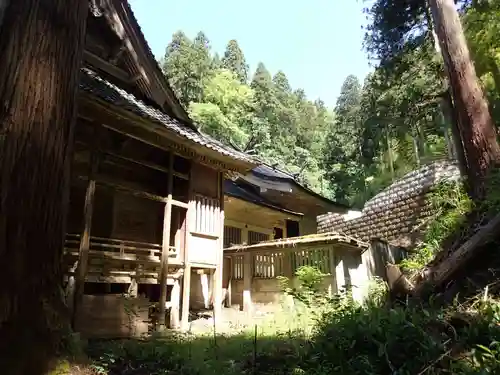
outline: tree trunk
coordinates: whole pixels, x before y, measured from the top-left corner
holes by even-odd
[[[69,170],[76,110],[79,74],[85,34],[88,0],[13,0],[7,5],[0,28],[0,197],[0,262],[3,266],[0,279],[0,367],[5,374],[42,374],[59,347],[67,322],[61,289],[61,264],[69,186]]]
[[[472,63],[459,17],[453,0],[429,0],[430,7],[444,62],[447,72],[453,96],[455,108],[457,112],[461,137],[468,166],[467,170],[469,183],[474,198],[479,199],[484,198],[484,178],[490,168],[500,160],[500,148],[496,139],[496,135],[486,99],[479,85],[475,69]]]
[[[468,163],[465,154],[465,152],[460,132],[459,120],[457,116],[457,110],[454,105],[452,97],[451,91],[449,87],[443,95],[441,102],[441,109],[445,118],[450,125],[452,136],[452,141],[454,154],[459,165],[459,169],[462,176],[468,176]]]

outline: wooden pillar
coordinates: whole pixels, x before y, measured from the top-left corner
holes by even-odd
[[[214,317],[216,321],[221,317],[222,308],[223,286],[223,244],[224,222],[225,217],[224,212],[224,192],[223,188],[224,184],[224,172],[218,172],[218,187],[219,209],[218,217],[216,220],[217,229],[219,236],[217,244],[217,255],[216,259],[217,263],[214,275],[214,285],[213,289],[214,293]]]
[[[232,305],[232,280],[233,262],[233,258],[231,257],[223,257],[223,270],[224,278],[227,282],[227,286],[224,295],[224,299],[223,297],[225,307],[231,307]]]
[[[188,210],[186,216],[186,243],[183,255],[184,271],[183,279],[182,296],[181,326],[181,329],[187,330],[189,326],[190,295],[191,281],[191,272],[190,255],[189,255],[191,243],[190,238],[191,234],[189,233],[195,228],[196,212],[196,204],[193,193],[190,187]],[[191,182],[192,176],[190,176],[190,184]]]
[[[138,295],[138,284],[136,278],[138,276],[136,276],[132,278],[132,279],[128,289],[128,295],[131,297],[137,297]]]
[[[76,276],[74,287],[74,296],[72,292],[69,293],[69,300],[74,299],[68,306],[72,307],[72,326],[75,330],[78,312],[83,300],[85,279],[86,278],[88,262],[93,211],[93,209],[96,185],[95,176],[97,173],[99,162],[99,156],[97,150],[97,145],[91,151],[90,166],[89,170],[88,183],[85,197],[83,227],[80,240],[78,265],[75,272]]]
[[[170,323],[170,328],[174,328],[175,329],[179,328],[180,324],[179,318],[180,296],[180,283],[178,278],[176,278],[175,280],[174,278],[174,283],[171,294],[171,300]]]
[[[169,157],[168,188],[168,195],[165,207],[163,224],[162,247],[160,275],[160,291],[158,321],[160,330],[165,328],[166,324],[166,310],[167,288],[168,266],[168,259],[169,255],[171,226],[172,208],[173,177],[173,172],[174,156],[172,152],[170,152]]]
[[[199,270],[198,273],[200,280],[202,295],[204,303],[204,308],[207,309],[209,308],[210,300],[210,293],[209,280],[207,272],[209,272],[204,270]],[[212,289],[213,291],[213,286]]]
[[[285,251],[283,254],[284,261],[283,268],[284,276],[288,278],[291,282],[294,276],[293,261],[294,251]]]
[[[242,309],[250,314],[252,310],[252,301],[251,294],[253,274],[252,265],[252,254],[248,252],[244,253],[243,268],[243,304]]]
[[[331,245],[328,250],[328,258],[331,277],[330,296],[331,296],[338,293],[337,277],[336,268],[336,257],[335,248]]]

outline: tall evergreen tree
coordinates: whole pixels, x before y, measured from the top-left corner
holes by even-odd
[[[222,59],[222,67],[226,68],[234,73],[242,83],[246,83],[248,78],[248,70],[249,68],[247,64],[243,53],[236,40],[235,39],[229,41],[227,45],[226,50]]]
[[[62,277],[62,260],[69,186],[73,128],[75,124],[78,86],[85,35],[85,28],[89,5],[87,0],[17,0],[8,2],[0,23],[0,96],[2,106],[0,117],[0,262],[3,266],[0,278],[0,367],[5,374],[46,374],[48,365],[60,347],[64,330],[68,328],[60,284]]]
[[[274,75],[272,80],[278,92],[286,93],[290,93],[291,91],[291,87],[289,83],[288,79],[283,71],[280,70]]]
[[[497,136],[484,94],[479,84],[475,69],[471,59],[459,16],[453,0],[429,0],[431,11],[450,84],[458,117],[458,122],[467,162],[468,180],[471,190],[476,198],[482,199],[485,193],[484,178],[491,168],[500,162],[500,147],[497,141]]]
[[[335,199],[348,204],[359,188],[360,182],[363,183],[363,176],[360,172],[361,167],[358,162],[360,150],[361,129],[360,116],[361,86],[357,77],[350,75],[345,80],[342,86],[335,108],[335,123],[328,133],[325,146],[324,157],[324,163],[328,168],[325,174],[333,186]]]
[[[172,40],[167,47],[163,63],[163,70],[172,85],[182,104],[186,107],[192,102],[198,102],[202,101],[204,80],[209,79],[213,71],[213,62],[210,53],[210,44],[204,33],[199,32],[193,41],[190,41],[182,31],[178,31],[173,35]]]
[[[421,45],[426,39],[425,29],[429,30],[434,24],[437,39],[446,69],[454,103],[452,110],[454,119],[457,119],[460,136],[464,151],[466,166],[471,193],[482,198],[484,176],[492,164],[496,164],[500,157],[500,151],[488,107],[479,84],[469,53],[455,0],[414,0],[410,2],[404,2],[393,0],[376,0],[368,11],[373,21],[368,29],[366,44],[369,51],[379,58],[383,66],[391,68],[398,65],[406,52]],[[465,1],[465,5],[472,7],[482,6],[483,2]],[[414,33],[418,27],[425,32]]]

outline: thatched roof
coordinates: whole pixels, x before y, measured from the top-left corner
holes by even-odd
[[[250,245],[234,245],[224,249],[224,253],[249,252],[276,251],[279,249],[295,250],[298,248],[313,248],[320,245],[332,245],[337,244],[342,247],[348,248],[354,250],[363,250],[368,248],[369,244],[353,237],[335,232],[330,233],[314,234],[297,237],[293,237],[262,242]]]

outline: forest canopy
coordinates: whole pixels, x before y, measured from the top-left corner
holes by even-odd
[[[446,87],[441,58],[435,47],[433,36],[427,26],[425,10],[421,1],[410,1],[412,13],[392,12],[393,22],[399,22],[398,17],[406,17],[401,24],[405,33],[416,27],[421,31],[412,34],[411,43],[401,44],[399,38],[402,33],[392,35],[388,16],[380,13],[393,0],[377,0],[367,12],[372,21],[366,31],[365,47],[372,56],[377,58],[377,66],[362,82],[353,75],[346,77],[334,107],[330,108],[320,99],[311,102],[302,88],[292,88],[284,71],[269,72],[264,63],[259,63],[254,72],[250,72],[243,51],[236,40],[229,41],[222,56],[212,51],[209,38],[201,31],[191,40],[180,30],[173,35],[161,64],[180,100],[202,131],[237,149],[254,154],[262,160],[292,173],[300,182],[319,193],[340,202],[359,207],[368,199],[395,179],[422,164],[454,154],[449,120],[443,114],[441,99]],[[484,0],[461,4],[461,14],[468,42],[480,80],[488,97],[495,121],[500,120],[500,96],[497,89],[500,85],[500,38],[500,6],[497,2]]]

